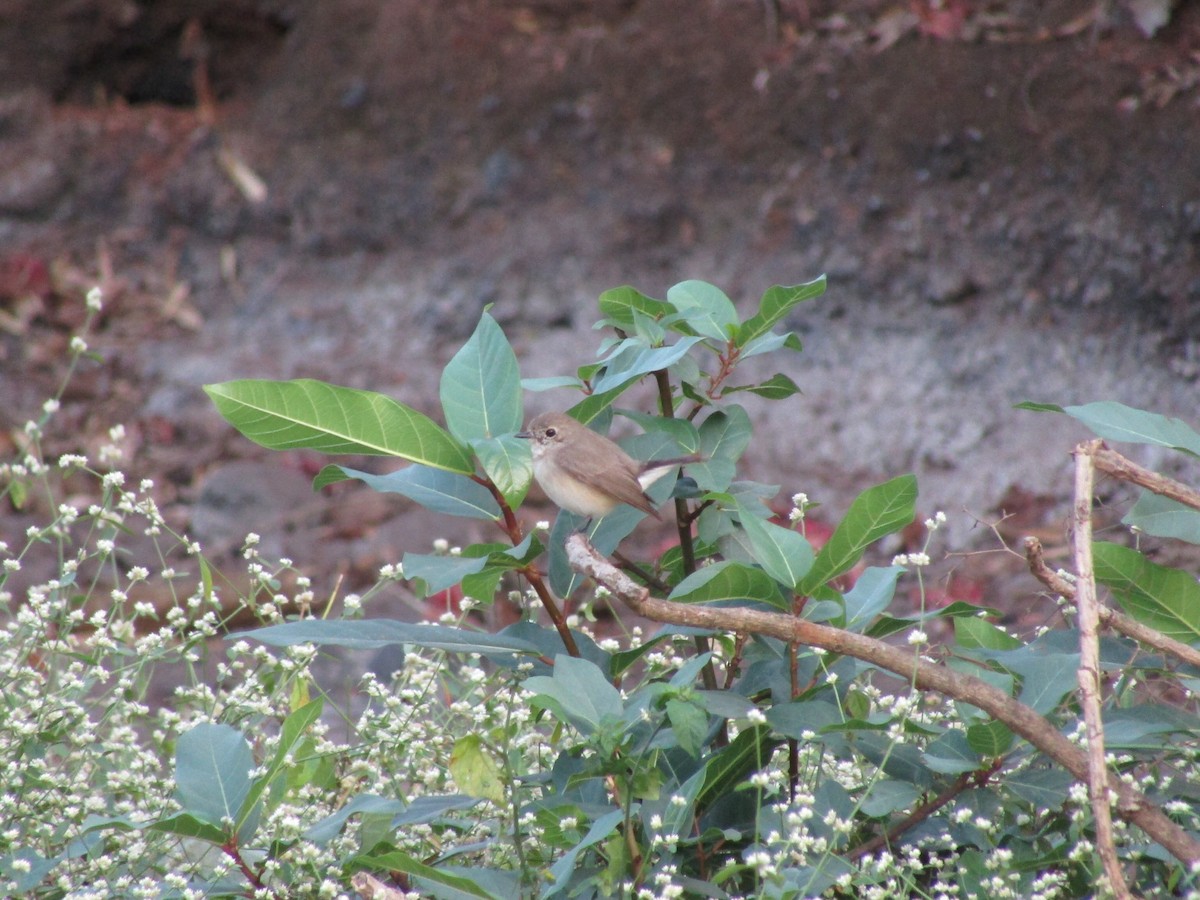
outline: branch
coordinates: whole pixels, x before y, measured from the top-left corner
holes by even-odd
[[[1137,484],[1153,492],[1200,511],[1200,493],[1194,488],[1141,466],[1107,447],[1101,441],[1095,441],[1095,448],[1089,452],[1096,468],[1118,479]]]
[[[581,656],[566,619],[555,601],[554,596],[538,571],[532,566],[526,566],[522,571],[544,606],[569,655],[575,657]],[[520,524],[503,494],[490,478],[472,475],[471,479],[489,490],[501,509],[505,521],[500,526],[514,546],[518,546],[524,537]]]
[[[1200,668],[1200,650],[1166,635],[1129,617],[1117,610],[1102,605],[1098,610],[1100,620],[1103,625],[1140,643],[1176,657],[1183,662]],[[1064,577],[1048,567],[1044,560],[1042,544],[1037,537],[1026,537],[1024,541],[1026,560],[1032,575],[1052,591],[1070,602],[1074,602],[1076,594],[1074,585]]]
[[[1112,891],[1119,900],[1124,900],[1130,896],[1120,868],[1113,835],[1109,789],[1109,777],[1105,757],[1100,686],[1099,620],[1092,552],[1092,513],[1094,486],[1094,469],[1092,455],[1102,447],[1102,441],[1094,440],[1077,446],[1073,452],[1075,463],[1075,496],[1072,524],[1072,551],[1076,572],[1076,600],[1080,650],[1080,659],[1077,675],[1087,738],[1088,786],[1095,826],[1096,846]]]
[[[981,708],[1023,737],[1083,782],[1088,774],[1087,756],[1080,749],[1031,708],[977,678],[952,671],[943,666],[922,662],[912,653],[859,634],[781,614],[741,608],[710,608],[657,599],[596,552],[583,535],[575,534],[565,544],[572,568],[597,580],[638,614],[659,622],[770,636],[787,642],[794,641],[867,661],[903,677],[920,689],[938,692]],[[1118,799],[1117,814],[1138,826],[1186,865],[1200,865],[1200,843],[1158,809],[1141,793],[1119,781],[1113,787]]]

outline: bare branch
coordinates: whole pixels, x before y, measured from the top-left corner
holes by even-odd
[[[1101,449],[1102,441],[1095,440],[1076,446],[1073,453],[1075,461],[1075,496],[1072,524],[1072,551],[1076,572],[1076,602],[1080,649],[1080,661],[1077,673],[1081,704],[1087,736],[1088,785],[1095,826],[1096,846],[1113,894],[1120,900],[1131,896],[1121,871],[1114,840],[1109,793],[1109,775],[1105,759],[1100,682],[1099,620],[1092,552],[1092,511],[1094,487],[1093,454]]]
[[[1200,492],[1189,486],[1139,465],[1099,442],[1095,442],[1099,446],[1090,454],[1096,468],[1118,479],[1137,484],[1155,493],[1186,505],[1200,511]]]

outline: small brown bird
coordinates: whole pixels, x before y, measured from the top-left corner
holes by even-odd
[[[645,490],[669,471],[683,465],[701,461],[696,455],[639,463],[612,441],[564,414],[546,413],[535,418],[526,430],[515,436],[531,440],[534,475],[544,492],[561,508],[581,516],[593,518],[606,516],[621,502],[660,518]]]

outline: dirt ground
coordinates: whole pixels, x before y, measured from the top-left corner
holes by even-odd
[[[72,0],[0,0],[0,431],[17,430],[58,384],[85,287],[99,280],[109,301],[92,344],[106,361],[87,365],[64,399],[58,449],[98,447],[111,423],[124,422],[135,475],[156,477],[170,517],[225,559],[251,529],[329,584],[341,572],[352,589],[385,561],[427,550],[434,533],[464,541],[481,535],[361,491],[314,497],[307,485],[318,459],[267,454],[231,434],[198,386],[235,377],[312,377],[385,391],[436,416],[436,376],[489,303],[519,350],[525,375],[565,373],[594,357],[595,296],[625,282],[656,296],[686,277],[716,282],[747,310],[765,287],[829,274],[829,292],[791,320],[806,348],[786,369],[805,390],[783,413],[752,409],[763,429],[747,458],[747,474],[817,498],[835,520],[859,489],[908,470],[920,476],[922,515],[945,508],[953,523],[942,550],[997,549],[988,521],[1010,540],[1032,530],[1059,548],[1070,480],[1067,450],[1084,434],[1066,419],[1012,410],[1014,402],[1112,399],[1196,421],[1200,358],[1200,4],[1183,2],[1152,38],[1135,26],[1132,3],[819,0],[342,0]],[[1008,554],[952,558],[941,575],[946,591],[1012,609],[1037,592]],[[572,398],[534,395],[529,406],[568,405]],[[26,516],[7,511],[4,532],[20,533]],[[1167,456],[1138,457],[1181,472]]]

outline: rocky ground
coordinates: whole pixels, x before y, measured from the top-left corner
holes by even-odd
[[[437,374],[489,303],[533,375],[567,372],[594,357],[595,296],[625,282],[656,296],[686,277],[714,281],[748,310],[765,287],[829,274],[829,291],[791,320],[806,350],[785,365],[804,391],[781,413],[754,408],[761,430],[746,460],[747,474],[818,499],[833,521],[861,488],[905,471],[919,474],[923,516],[944,508],[952,525],[942,551],[994,551],[945,559],[937,583],[964,596],[1019,611],[1037,591],[985,522],[1009,541],[1031,529],[1059,548],[1070,481],[1068,450],[1084,433],[1065,418],[1013,410],[1014,402],[1112,399],[1197,421],[1200,323],[1200,7],[1185,2],[1151,38],[1132,15],[1154,3],[687,0],[456,0],[452,2],[269,0],[80,0],[66,5],[10,0],[0,10],[0,426],[10,434],[56,389],[86,285],[102,283],[108,302],[92,344],[105,361],[85,365],[64,399],[57,449],[99,446],[112,423],[125,422],[133,473],[156,477],[168,514],[232,566],[237,542],[251,528],[312,572],[325,592],[340,573],[350,588],[405,551],[427,552],[432,534],[467,541],[478,534],[361,491],[314,497],[307,484],[318,460],[265,453],[232,434],[198,388],[230,377],[312,377],[385,391],[435,415]],[[26,517],[8,511],[3,531],[19,534]],[[537,395],[532,404],[568,405],[571,398]],[[1139,458],[1179,471],[1174,460],[1154,454]]]

